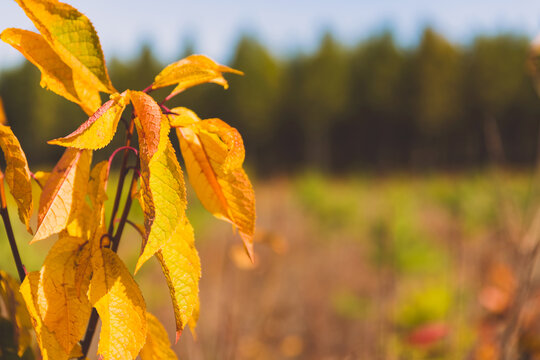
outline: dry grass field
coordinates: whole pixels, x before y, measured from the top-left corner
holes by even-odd
[[[195,199],[191,199],[189,215],[196,230],[196,239],[202,262],[201,297],[201,315],[195,334],[186,329],[175,348],[182,359],[490,359],[495,354],[492,345],[500,340],[501,333],[510,321],[520,270],[519,258],[513,253],[512,236],[527,227],[539,198],[537,183],[529,174],[509,173],[495,178],[489,173],[474,174],[374,177],[362,176],[333,179],[311,174],[289,178],[279,178],[256,182],[257,210],[256,264],[252,265],[244,254],[240,241],[229,225],[209,216]],[[136,275],[151,310],[164,322],[172,339],[174,326],[167,288],[157,262],[151,261]],[[522,302],[528,317],[520,324],[519,337],[520,352],[534,353],[540,339],[533,330],[538,322],[534,302]],[[46,249],[54,240],[50,239],[34,246],[25,245],[30,236],[19,231],[19,241],[24,260],[31,271],[40,267]],[[130,229],[122,241],[120,252],[133,270],[140,246],[138,234]],[[5,241],[0,241],[0,266],[13,273],[14,267]],[[530,295],[537,289],[537,277],[533,276]],[[134,220],[140,219],[140,208],[131,213]]]

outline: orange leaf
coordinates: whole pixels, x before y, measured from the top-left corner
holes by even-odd
[[[198,197],[205,208],[217,217],[232,223],[238,230],[249,256],[253,261],[253,238],[255,222],[255,199],[252,186],[242,167],[244,156],[244,149],[242,140],[238,131],[217,118],[198,122],[190,126],[177,128],[177,132],[190,181]]]
[[[159,106],[152,97],[142,92],[136,91],[131,91],[130,93],[132,102],[135,112],[137,129],[141,153],[141,157],[148,163],[157,150],[160,143],[162,120],[162,113]]]
[[[172,97],[190,87],[209,82],[221,85],[227,90],[228,84],[222,74],[226,72],[243,75],[242,72],[223,65],[218,64],[206,56],[200,55],[192,55],[167,66],[156,77],[151,89],[155,89],[171,85],[178,84],[168,97]]]
[[[31,243],[44,239],[65,229],[70,220],[70,217],[78,205],[84,202],[88,181],[90,165],[92,154],[90,150],[80,150],[68,148],[53,170],[44,186],[40,199],[38,215],[38,227]]]

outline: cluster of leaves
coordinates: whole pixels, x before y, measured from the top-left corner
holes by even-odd
[[[219,119],[202,120],[187,108],[168,109],[164,104],[175,95],[195,85],[211,82],[227,87],[223,72],[242,73],[199,55],[193,55],[168,66],[159,73],[152,84],[143,91],[127,90],[118,93],[110,81],[97,34],[88,18],[69,5],[53,0],[16,0],[40,33],[13,28],[4,30],[0,37],[19,51],[42,72],[41,85],[77,104],[91,117],[68,136],[48,142],[67,148],[51,173],[36,173],[34,177],[42,188],[38,210],[37,226],[32,243],[57,234],[58,238],[46,258],[41,270],[26,274],[19,290],[28,310],[43,358],[58,360],[86,356],[95,326],[92,322],[94,307],[102,322],[98,352],[103,359],[166,359],[175,358],[162,325],[146,309],[144,298],[132,275],[116,253],[132,200],[137,198],[144,212],[144,233],[141,252],[135,272],[154,254],[160,263],[170,290],[176,322],[177,340],[185,326],[195,327],[199,312],[198,285],[202,267],[194,243],[194,233],[186,214],[187,201],[183,173],[169,136],[172,127],[176,130],[189,179],[202,204],[215,216],[229,222],[237,229],[249,256],[253,258],[253,240],[255,213],[253,188],[243,168],[244,150],[242,139],[238,131]],[[31,173],[19,143],[8,126],[0,125],[0,144],[6,158],[6,179],[19,208],[19,216],[32,234],[30,219],[32,212]],[[111,161],[92,164],[92,152],[107,146],[115,134],[123,113],[131,103],[132,115],[127,124],[126,146],[115,201],[108,228],[105,219],[106,191]],[[116,218],[125,177],[131,168],[134,172],[121,219]],[[159,104],[148,94],[153,90],[174,85],[170,94]],[[127,167],[129,149],[138,154],[136,166]],[[138,151],[130,146],[135,128],[138,136]],[[102,104],[100,92],[110,94],[110,100]],[[26,329],[18,318],[13,317],[17,329]],[[17,285],[4,286],[13,292]],[[12,308],[8,314],[17,314]],[[22,355],[24,347],[17,351]]]

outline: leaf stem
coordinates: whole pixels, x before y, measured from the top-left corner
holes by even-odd
[[[0,202],[1,200],[0,214],[4,223],[5,228],[8,239],[10,244],[11,250],[16,266],[21,284],[26,276],[26,272],[19,253],[9,215],[7,207],[6,197],[4,187],[4,174],[0,170]]]

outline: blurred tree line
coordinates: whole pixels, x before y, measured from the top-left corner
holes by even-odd
[[[467,45],[455,45],[428,27],[415,47],[405,48],[397,44],[391,33],[382,33],[351,47],[344,46],[329,33],[323,37],[317,50],[310,54],[300,53],[284,58],[277,57],[255,38],[245,36],[240,39],[229,65],[246,73],[245,77],[230,77],[230,88],[227,92],[212,83],[189,90],[172,100],[169,107],[184,106],[194,109],[202,118],[220,117],[240,130],[245,140],[248,166],[261,175],[303,170],[309,168],[336,172],[429,169],[457,169],[486,165],[491,159],[487,147],[486,123],[496,123],[507,161],[514,165],[529,165],[535,162],[538,148],[540,107],[527,67],[529,38],[513,35],[479,36]],[[39,87],[39,73],[26,61],[21,66],[0,72],[0,91],[10,123],[20,138],[32,164],[54,163],[62,150],[55,146],[43,146],[44,141],[69,134],[86,118],[75,105]],[[152,53],[151,47],[144,46],[136,58],[129,60],[112,59],[108,63],[112,80],[118,89],[144,89],[164,66]],[[192,44],[183,51],[182,57],[193,52]]]

